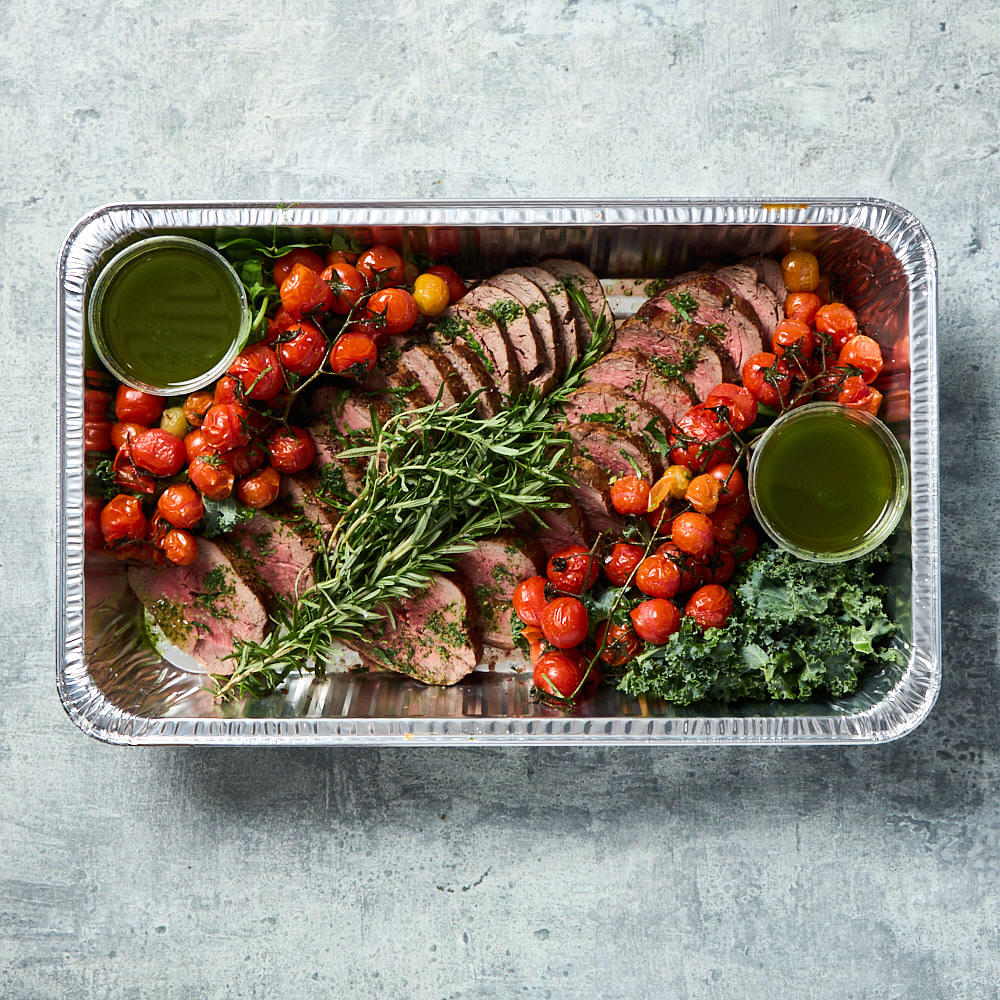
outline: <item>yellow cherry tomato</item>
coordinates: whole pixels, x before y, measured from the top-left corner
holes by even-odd
[[[447,283],[440,277],[433,274],[425,273],[419,275],[414,281],[413,297],[421,314],[430,317],[439,316],[449,304],[449,291]]]

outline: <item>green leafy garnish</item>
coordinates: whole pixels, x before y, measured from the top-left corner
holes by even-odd
[[[110,500],[122,490],[115,481],[112,463],[111,459],[102,459],[86,475],[86,490],[89,494],[106,501]]]
[[[220,500],[213,500],[203,497],[205,512],[202,524],[202,534],[210,538],[228,533],[252,518],[258,512],[253,509],[239,504],[231,498]]]

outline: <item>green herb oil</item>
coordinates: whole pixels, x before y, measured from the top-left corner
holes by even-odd
[[[766,442],[766,450],[759,456],[756,474],[756,500],[761,512],[784,539],[802,549],[820,554],[846,552],[862,542],[878,523],[891,504],[895,485],[894,469],[886,448],[872,428],[831,411],[807,414],[779,428]]]
[[[101,325],[107,348],[124,370],[140,382],[163,388],[187,382],[211,370],[223,358],[241,329],[241,304],[228,274],[217,264],[196,251],[181,247],[159,247],[134,257],[112,278],[101,307]]]

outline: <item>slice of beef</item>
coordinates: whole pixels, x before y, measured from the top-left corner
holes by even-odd
[[[588,383],[569,394],[562,407],[567,421],[571,423],[607,424],[628,431],[644,440],[654,457],[658,473],[662,470],[660,457],[660,440],[665,440],[669,434],[670,426],[659,411],[641,399],[631,396],[608,384]]]
[[[514,588],[521,580],[539,574],[544,569],[544,553],[535,539],[508,532],[479,542],[476,548],[462,556],[457,563],[457,569],[472,587],[477,616],[483,640],[487,645],[506,650],[512,649],[511,632],[512,596]]]
[[[602,319],[608,323],[613,323],[613,314],[607,302],[600,280],[586,265],[569,259],[550,258],[540,262],[540,267],[553,273],[565,284],[577,286],[586,299],[596,322]],[[578,326],[583,332],[583,344],[589,344],[594,330],[582,315],[578,316],[575,304],[570,299]]]
[[[446,356],[434,347],[426,344],[415,344],[402,351],[399,362],[412,372],[430,402],[437,398],[439,391],[442,408],[447,409],[453,408],[468,395],[469,391],[459,374]]]
[[[372,426],[372,408],[382,423],[393,414],[393,408],[389,400],[383,396],[367,394],[358,389],[353,390],[331,385],[323,385],[316,389],[312,397],[313,412],[318,422],[324,423],[339,434],[348,435],[369,431]]]
[[[310,522],[324,535],[328,535],[339,518],[339,506],[345,502],[340,497],[339,485],[335,480],[328,486],[323,483],[319,476],[311,472],[304,472],[293,475],[282,475],[279,496],[282,502],[294,517]],[[333,470],[338,468],[332,464],[324,467]]]
[[[565,373],[565,360],[562,342],[555,334],[549,302],[539,286],[515,271],[505,271],[489,279],[485,283],[511,295],[524,308],[529,322],[533,327],[545,361],[542,371],[533,383],[542,395],[547,394],[562,378]]]
[[[319,533],[305,521],[296,522],[262,511],[227,534],[226,540],[272,593],[287,602],[293,603],[315,583],[313,564],[320,545]]]
[[[439,339],[436,347],[449,362],[463,381],[470,394],[477,393],[476,410],[481,417],[487,418],[501,411],[503,404],[499,393],[482,359],[461,340],[449,341]]]
[[[483,321],[491,317],[498,323],[514,351],[522,390],[534,386],[540,390],[546,383],[546,356],[536,332],[531,323],[523,305],[514,299],[509,292],[482,283],[470,291],[460,300],[460,304],[477,310],[477,317]]]
[[[613,351],[591,366],[587,372],[589,384],[607,384],[650,405],[660,413],[665,421],[670,425],[697,401],[691,389],[686,384],[658,372],[647,355],[637,351]]]
[[[405,673],[427,684],[454,685],[474,669],[481,657],[482,648],[474,620],[474,610],[460,581],[436,574],[431,586],[425,593],[401,604],[395,611],[395,627],[390,627],[388,619],[381,629],[376,629],[366,643],[350,643],[370,666]]]
[[[424,370],[421,374],[412,367],[410,357],[397,356],[391,352],[386,352],[366,378],[361,387],[371,394],[384,398],[394,412],[401,408],[416,409],[429,405],[438,389],[437,381]],[[429,384],[423,384],[426,377]]]
[[[787,290],[782,273],[780,263],[772,258],[761,255],[756,255],[745,259],[742,263],[752,266],[756,271],[760,280],[773,292],[782,309],[782,317]]]
[[[569,491],[560,490],[553,497],[565,506],[537,512],[545,527],[540,527],[532,520],[524,526],[524,530],[534,532],[546,556],[572,545],[588,544],[593,540],[594,534],[587,522],[580,507]]]
[[[753,266],[745,264],[736,264],[717,269],[713,274],[735,294],[744,298],[751,306],[760,322],[763,342],[769,347],[776,326],[783,314],[783,309],[774,293],[759,277],[757,271]]]
[[[466,303],[464,299],[448,307],[433,327],[429,331],[429,342],[436,346],[448,342],[461,342],[479,356],[498,390],[505,396],[516,395],[521,389],[520,372],[516,356],[504,329],[493,317]]]
[[[579,506],[590,528],[595,532],[620,535],[623,529],[623,521],[614,510],[610,500],[610,484],[607,474],[591,460],[579,454],[573,454],[568,469],[572,482],[570,489],[574,499]]]
[[[235,662],[224,658],[233,652],[234,639],[261,642],[268,624],[268,615],[255,581],[246,579],[219,545],[207,538],[199,537],[197,559],[189,566],[130,566],[128,570],[129,583],[134,593],[173,644],[196,659],[209,673],[232,674]]]
[[[555,429],[569,434],[578,453],[591,460],[600,468],[610,475],[617,477],[637,475],[652,483],[657,476],[657,463],[649,448],[640,436],[612,425],[586,422],[580,423],[557,424]]]
[[[710,274],[698,273],[670,280],[663,292],[646,302],[637,312],[637,317],[668,329],[676,322],[673,317],[680,315],[673,301],[682,295],[690,295],[696,304],[691,316],[692,321],[708,328],[717,328],[720,333],[720,340],[730,359],[729,371],[723,371],[727,381],[735,381],[746,359],[762,350],[762,343],[760,322],[750,304],[740,296],[735,295],[724,283]]]
[[[703,328],[683,321],[666,328],[632,317],[619,327],[614,346],[615,350],[636,350],[655,359],[659,359],[660,364],[654,363],[660,373],[674,377],[686,383],[698,400],[703,400],[716,385],[723,381],[723,356],[728,360],[729,356],[717,343],[715,338]]]
[[[585,344],[578,341],[578,331],[568,295],[562,282],[552,273],[540,267],[524,266],[511,269],[511,272],[519,274],[531,281],[541,289],[549,304],[554,334],[561,346],[565,369],[568,370],[573,366]]]

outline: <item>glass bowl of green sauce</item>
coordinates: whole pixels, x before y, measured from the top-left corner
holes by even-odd
[[[804,559],[830,563],[851,560],[873,550],[891,534],[901,518],[908,498],[909,484],[907,462],[899,443],[888,427],[875,416],[831,402],[815,402],[786,412],[753,444],[749,465],[749,492],[753,510],[762,527],[779,546]]]
[[[229,262],[214,249],[197,240],[179,236],[157,236],[134,243],[117,254],[98,275],[89,300],[88,323],[92,344],[104,364],[115,377],[132,387],[157,395],[185,394],[215,381],[224,373],[248,339],[252,319],[245,289]]]

